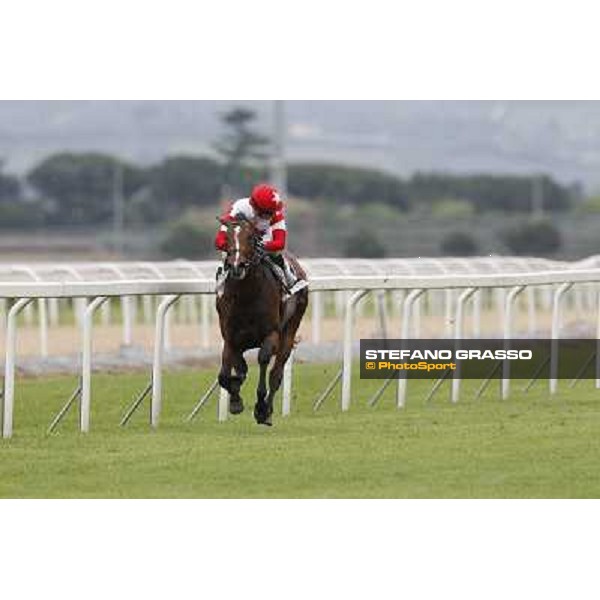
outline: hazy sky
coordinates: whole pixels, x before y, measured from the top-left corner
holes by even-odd
[[[515,102],[449,101],[287,101],[285,105],[287,132],[287,154],[290,161],[313,160],[357,164],[384,169],[406,176],[418,170],[519,173],[545,171],[564,181],[579,180],[594,187],[600,183],[600,102],[519,101]],[[192,101],[0,101],[0,155],[6,162],[8,171],[22,172],[49,153],[65,150],[79,151],[94,150],[107,151],[147,165],[173,153],[211,153],[210,144],[220,133],[220,115],[234,105],[244,105],[255,109],[260,117],[256,125],[269,134],[272,130],[273,102]]]

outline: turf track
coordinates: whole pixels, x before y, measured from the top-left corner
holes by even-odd
[[[549,399],[545,380],[526,394],[518,391],[522,384],[514,382],[515,395],[505,403],[497,399],[497,383],[479,401],[472,398],[479,381],[464,382],[461,403],[450,405],[446,387],[426,406],[423,401],[431,383],[410,382],[407,407],[399,412],[394,406],[392,387],[374,409],[364,404],[379,382],[355,380],[352,410],[341,415],[335,395],[315,414],[311,404],[338,366],[296,365],[292,416],[286,419],[276,416],[274,428],[256,426],[249,410],[223,424],[217,424],[214,398],[191,424],[183,421],[196,399],[214,377],[214,372],[189,370],[167,374],[164,385],[164,411],[159,430],[149,430],[147,403],[125,429],[116,425],[128,404],[147,379],[144,374],[94,375],[91,433],[82,436],[76,430],[76,411],[69,415],[56,434],[47,436],[44,431],[75,385],[73,376],[17,381],[14,439],[0,442],[0,497],[69,498],[185,498],[281,498],[410,497],[414,498],[563,497],[600,497],[600,392],[587,380],[571,391],[563,381],[557,396]],[[248,408],[252,403],[255,367],[244,389]]]

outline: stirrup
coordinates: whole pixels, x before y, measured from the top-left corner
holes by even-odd
[[[287,290],[287,294],[290,296],[295,294],[308,286],[308,281],[302,279],[298,279],[293,285],[292,287]]]

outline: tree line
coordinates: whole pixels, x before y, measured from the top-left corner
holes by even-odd
[[[5,172],[0,163],[0,227],[101,225],[110,223],[113,212],[113,198],[117,184],[125,200],[126,220],[131,225],[163,222],[176,218],[189,209],[215,206],[227,194],[246,193],[253,182],[267,178],[265,166],[238,165],[235,189],[225,186],[232,165],[209,157],[185,155],[171,156],[154,165],[141,166],[104,153],[65,153],[50,155],[19,178]],[[531,211],[534,178],[530,176],[504,175],[457,175],[445,173],[417,173],[406,179],[372,169],[317,163],[304,163],[288,165],[288,193],[311,201],[358,205],[373,203],[387,204],[401,211],[420,210],[429,211],[441,202],[455,201],[466,204],[475,212],[495,211],[527,213]],[[544,211],[568,211],[574,204],[574,188],[560,183],[546,175],[537,180],[543,195]]]

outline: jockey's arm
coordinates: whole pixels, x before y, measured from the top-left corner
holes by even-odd
[[[219,229],[216,235],[215,240],[215,245],[216,249],[225,252],[227,251],[228,240],[227,239],[227,227],[222,224]],[[236,209],[236,204],[234,204],[228,212],[221,216],[221,220],[229,220],[233,215]]]
[[[216,249],[225,252],[227,251],[227,235],[226,230],[222,226],[217,233],[215,239],[215,245]]]
[[[284,249],[286,244],[287,232],[281,229],[276,230],[272,231],[272,239],[264,243],[264,249],[268,252],[276,252],[280,251]]]
[[[277,211],[271,220],[271,240],[265,242],[264,247],[267,252],[278,252],[285,249],[287,237],[287,228],[283,212]]]

